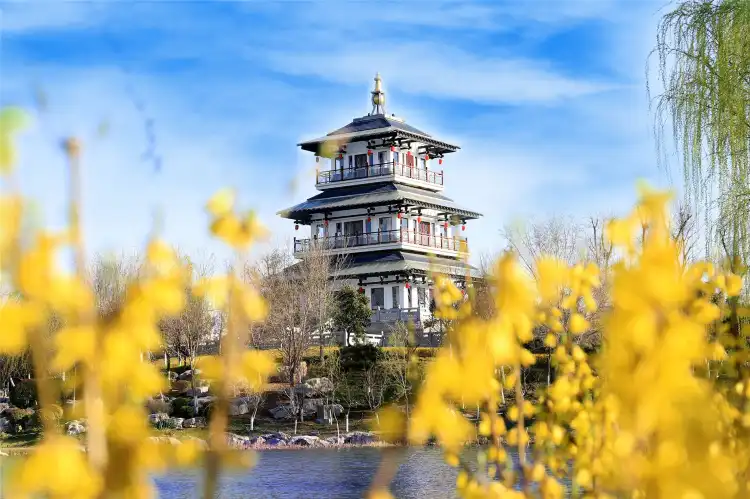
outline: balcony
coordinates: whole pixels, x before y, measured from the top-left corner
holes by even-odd
[[[428,184],[437,188],[443,188],[443,172],[432,171],[427,169],[414,166],[408,166],[402,163],[394,162],[383,163],[351,168],[347,168],[335,170],[321,171],[317,173],[316,185],[321,188],[342,182],[359,180],[376,179],[382,179],[384,177],[397,177],[417,183]]]
[[[413,246],[417,248],[422,248],[439,252],[451,252],[468,251],[466,238],[451,237],[421,233],[413,230],[400,229],[351,235],[340,235],[321,237],[310,239],[294,239],[294,254],[307,253],[311,248],[322,249],[327,251],[358,250],[356,249],[371,250],[381,247]]]

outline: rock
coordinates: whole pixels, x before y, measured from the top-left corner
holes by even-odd
[[[325,441],[332,445],[340,445],[345,443],[345,438],[342,436],[333,436],[325,439]]]
[[[195,390],[191,389],[186,390],[186,395],[191,397],[205,395],[209,390],[209,386],[207,385],[202,385],[200,386],[196,386]]]
[[[203,428],[207,426],[206,418],[200,417],[185,419],[182,423],[182,428]]]
[[[312,447],[319,445],[320,439],[314,436],[295,436],[290,440],[290,444],[299,446]]]
[[[166,420],[163,421],[163,422],[167,428],[174,429],[183,429],[183,426],[184,418],[171,417]]]
[[[180,380],[190,380],[192,377],[194,372],[196,377],[200,375],[202,370],[198,369],[193,370],[188,370],[179,375],[178,378]]]
[[[169,371],[168,374],[169,381],[172,382],[177,381],[178,377],[177,373],[173,371]]]
[[[325,400],[321,399],[305,399],[302,406],[304,415],[312,415],[317,413],[318,407],[324,405]]]
[[[274,439],[286,441],[290,441],[291,437],[290,435],[283,432],[274,432],[263,435],[262,436],[265,440]]]
[[[230,402],[229,413],[230,416],[234,416],[246,414],[250,411],[250,405],[247,398],[243,397],[238,397],[240,398],[235,399]]]
[[[265,439],[261,436],[257,436],[250,438],[249,443],[254,446],[262,445],[266,443]]]
[[[6,433],[10,428],[10,421],[6,418],[0,418],[0,433]]]
[[[265,444],[269,446],[284,446],[288,445],[286,441],[281,439],[273,438],[268,438],[270,439],[265,439]]]
[[[165,413],[153,413],[155,414],[150,414],[148,418],[150,423],[153,425],[164,421],[169,419],[169,415]]]
[[[216,396],[207,396],[205,397],[200,397],[196,399],[192,398],[191,397],[190,406],[194,406],[197,401],[197,409],[199,409],[204,406],[212,403],[216,400]]]
[[[320,378],[312,378],[307,380],[303,383],[297,384],[295,387],[295,391],[300,394],[304,394],[306,396],[323,395],[332,392],[334,389],[333,383],[328,378],[322,377]]]
[[[7,409],[11,407],[9,403],[5,402],[0,402],[0,414],[1,414]]]
[[[269,410],[269,411],[274,419],[294,419],[295,415],[291,406],[287,404],[282,404],[284,405],[279,405]]]
[[[249,437],[242,436],[230,433],[227,433],[226,436],[227,441],[227,445],[232,448],[239,449],[243,449],[248,447],[250,443]]]
[[[375,442],[375,438],[373,434],[366,432],[351,432],[346,434],[343,441],[347,444],[358,445],[366,445]]]
[[[79,435],[86,432],[86,427],[79,421],[69,421],[66,426],[66,434],[72,436]]]

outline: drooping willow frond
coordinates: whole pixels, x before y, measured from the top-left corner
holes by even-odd
[[[724,249],[725,257],[740,258],[747,263],[750,249],[748,205],[750,190],[750,0],[693,1],[681,3],[661,19],[655,49],[659,62],[659,76],[665,92],[656,98],[657,128],[665,122],[671,122],[674,142],[682,154],[686,195],[693,207],[705,210],[708,234],[707,254],[714,243]]]

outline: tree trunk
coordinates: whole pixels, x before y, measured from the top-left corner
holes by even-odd
[[[250,422],[250,430],[251,432],[254,431],[254,422],[257,410],[252,414]]]
[[[551,350],[548,354],[548,359],[547,382],[547,386],[548,388],[551,384]]]
[[[298,434],[297,433],[298,420],[296,419],[295,418],[294,429],[294,435]]]
[[[198,404],[198,400],[195,382],[195,355],[193,355],[190,360],[191,376],[191,387],[193,395],[194,407],[197,413]]]
[[[349,433],[349,411],[347,411],[345,417],[345,432],[348,433]]]

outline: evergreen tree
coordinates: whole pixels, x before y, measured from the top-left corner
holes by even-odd
[[[335,328],[347,333],[346,339],[348,345],[348,338],[352,336],[360,343],[364,342],[366,329],[370,322],[372,312],[367,297],[350,286],[346,286],[335,293],[335,307],[333,318]]]

